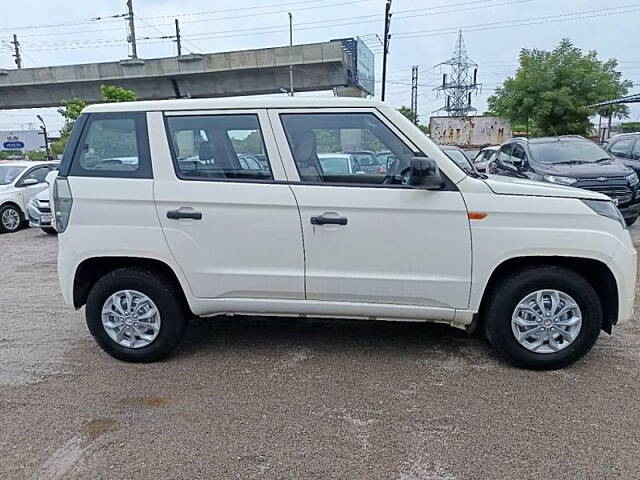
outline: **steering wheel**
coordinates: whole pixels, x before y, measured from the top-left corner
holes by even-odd
[[[398,184],[407,185],[409,180],[410,167],[406,167],[400,171],[400,173],[395,174],[391,175],[387,175],[383,183],[384,184]]]

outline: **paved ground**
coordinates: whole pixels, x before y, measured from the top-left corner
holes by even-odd
[[[82,314],[62,306],[56,279],[56,239],[33,229],[15,234],[0,236],[0,479],[119,479],[276,478],[413,479],[640,478],[640,324],[632,322],[616,329],[614,337],[604,335],[585,361],[563,371],[539,373],[516,370],[498,361],[484,342],[448,328],[431,325],[341,321],[233,319],[193,322],[184,346],[171,360],[147,366],[120,363],[100,351],[86,330]],[[634,229],[633,234],[640,243],[640,229]]]

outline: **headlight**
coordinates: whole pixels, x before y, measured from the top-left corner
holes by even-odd
[[[590,208],[596,213],[600,215],[611,219],[619,222],[626,229],[626,224],[624,218],[617,207],[611,201],[601,200],[587,200],[583,199],[582,202]]]
[[[577,182],[576,178],[561,176],[549,175],[545,175],[544,180],[548,182],[566,185],[570,185]]]
[[[639,181],[638,177],[636,173],[633,173],[633,174],[626,176],[626,179],[631,186],[635,186]]]
[[[29,205],[37,209],[38,207],[38,202],[35,197],[30,198]]]

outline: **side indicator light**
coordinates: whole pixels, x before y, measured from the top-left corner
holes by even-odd
[[[471,220],[482,220],[487,217],[488,214],[484,212],[468,212],[468,218]]]

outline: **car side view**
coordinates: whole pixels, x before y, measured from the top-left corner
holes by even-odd
[[[233,314],[291,316],[438,322],[469,331],[482,331],[501,356],[519,368],[560,369],[586,355],[604,329],[608,333],[631,316],[635,292],[636,253],[622,216],[610,198],[597,192],[519,178],[467,174],[405,117],[390,106],[368,99],[294,98],[188,99],[87,106],[76,122],[51,191],[56,227],[59,234],[58,268],[63,300],[77,309],[84,307],[88,328],[100,346],[112,356],[126,361],[147,362],[166,358],[179,344],[191,318]],[[393,158],[388,168],[369,172],[326,168],[326,157],[361,150]],[[247,154],[260,161],[247,163]]]
[[[32,197],[47,189],[46,177],[49,172],[57,168],[57,162],[10,161],[0,163],[0,233],[14,233],[28,224],[28,213],[27,209]]]

